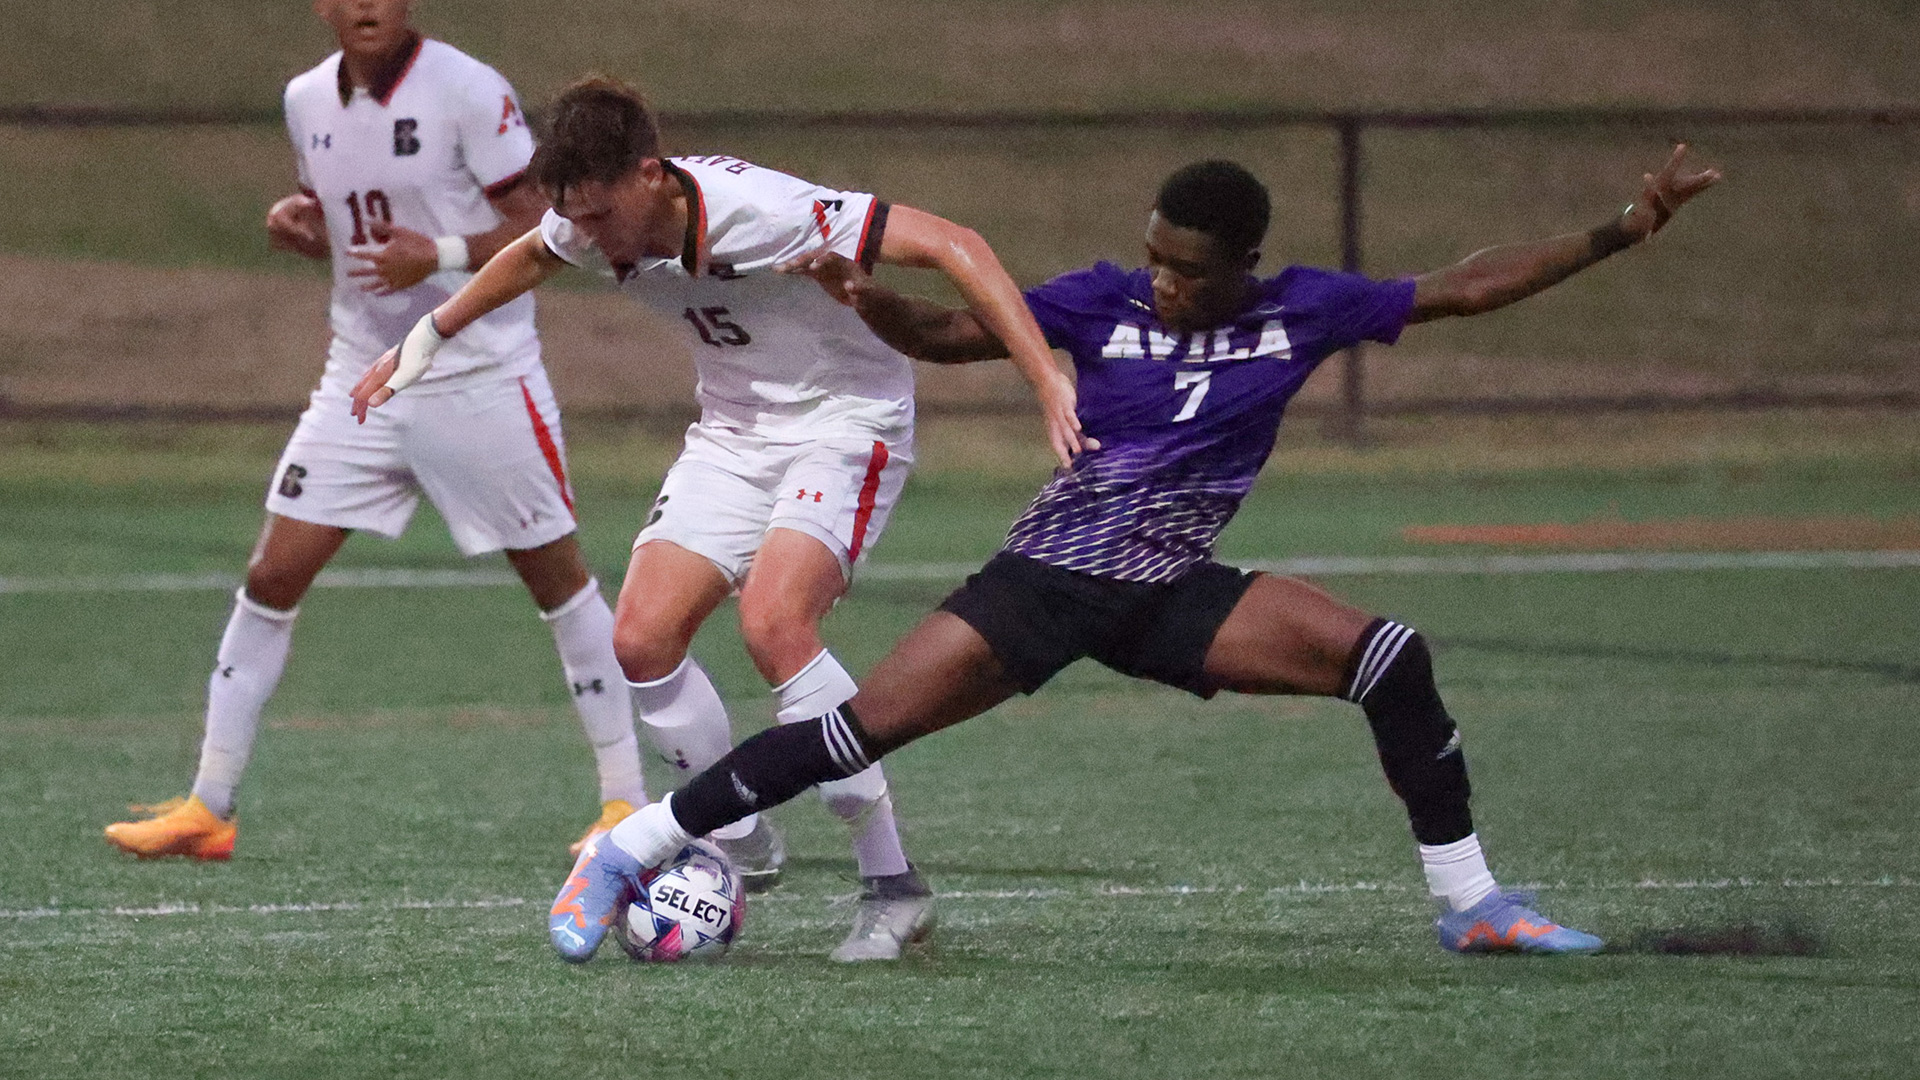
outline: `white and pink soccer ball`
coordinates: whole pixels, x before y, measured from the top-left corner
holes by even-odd
[[[744,912],[744,891],[738,873],[724,854],[711,843],[697,840],[683,848],[661,868],[642,871],[640,894],[629,904],[614,930],[617,940],[634,960],[644,962],[672,962],[690,959],[714,960],[725,954],[740,928]]]

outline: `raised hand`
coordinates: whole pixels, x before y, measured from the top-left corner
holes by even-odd
[[[348,250],[347,255],[366,264],[347,272],[349,277],[363,280],[362,289],[383,296],[399,292],[418,284],[439,268],[439,252],[432,238],[403,226],[377,222],[370,225],[369,232],[378,248]]]
[[[1678,143],[1666,164],[1658,173],[1644,174],[1642,191],[1639,197],[1622,215],[1621,226],[1632,236],[1639,239],[1649,238],[1667,223],[1683,204],[1722,179],[1722,173],[1716,168],[1690,169],[1685,168],[1689,146],[1685,143]]]
[[[303,192],[287,196],[277,201],[270,209],[266,220],[269,247],[289,251],[314,259],[324,259],[331,253],[322,208],[318,198]]]
[[[1036,388],[1050,444],[1062,468],[1071,468],[1075,458],[1083,452],[1100,450],[1100,441],[1084,433],[1077,415],[1077,392],[1072,382],[1061,373],[1056,381],[1045,387]]]

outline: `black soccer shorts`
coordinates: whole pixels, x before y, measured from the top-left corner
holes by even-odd
[[[1205,656],[1217,632],[1257,574],[1211,562],[1198,564],[1170,583],[1120,581],[1057,567],[1003,550],[945,599],[939,609],[956,615],[982,635],[1010,677],[1029,695],[1072,662],[1087,656],[1123,674],[1157,681],[1210,699],[1219,688],[1203,674]]]

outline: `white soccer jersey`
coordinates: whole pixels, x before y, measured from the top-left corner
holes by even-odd
[[[487,201],[488,192],[509,188],[527,168],[534,146],[511,85],[491,67],[442,42],[420,38],[401,64],[371,89],[351,87],[338,52],[288,83],[284,101],[289,133],[297,155],[301,187],[321,200],[333,255],[333,285],[330,320],[334,337],[326,373],[329,381],[355,380],[388,348],[400,342],[419,318],[451,296],[471,275],[461,271],[441,271],[401,293],[379,297],[362,289],[368,278],[348,278],[348,271],[366,265],[346,253],[374,245],[368,225],[387,221],[431,236],[468,235],[492,229],[502,220]],[[538,363],[533,298],[528,294],[483,317],[442,348],[422,381],[427,384],[489,367],[517,377]]]
[[[683,256],[614,268],[588,239],[556,212],[547,212],[540,228],[546,245],[564,261],[613,277],[625,292],[665,315],[684,331],[696,360],[697,396],[704,413],[765,428],[791,422],[812,427],[895,427],[912,419],[912,362],[877,339],[850,307],[834,301],[810,278],[773,273],[776,264],[824,246],[871,268],[885,227],[887,204],[868,194],[833,190],[734,158],[715,155],[668,159],[689,197],[689,223]]]

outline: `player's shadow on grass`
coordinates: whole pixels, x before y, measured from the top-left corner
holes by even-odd
[[[1908,684],[1920,684],[1920,666],[1891,662],[1821,658],[1758,653],[1736,653],[1665,646],[1630,646],[1449,636],[1440,643],[1445,647],[1538,657],[1613,660],[1729,667],[1757,667],[1810,672],[1873,675]]]
[[[1716,927],[1687,927],[1644,930],[1608,943],[1604,952],[1678,956],[1811,957],[1824,954],[1824,945],[1818,933],[1796,921],[1773,925],[1749,922]]]

